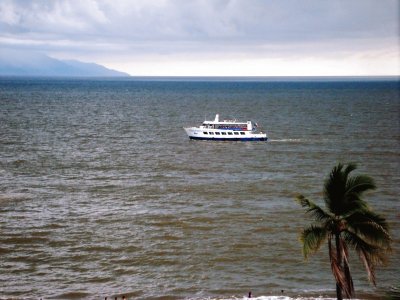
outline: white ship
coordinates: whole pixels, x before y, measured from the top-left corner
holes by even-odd
[[[235,120],[227,120],[219,121],[219,114],[216,114],[214,121],[209,121],[205,120],[199,127],[185,127],[184,129],[188,135],[190,139],[201,140],[236,141],[267,141],[267,134],[262,132],[258,130],[258,124],[250,121],[244,122],[239,122]]]

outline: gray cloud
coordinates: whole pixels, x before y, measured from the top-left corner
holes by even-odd
[[[290,39],[315,39],[326,38],[391,36],[397,33],[399,1],[395,0],[305,1],[288,0],[284,1],[243,0],[231,1],[226,0],[212,1],[185,1],[181,0],[171,1],[93,1],[87,0],[75,1],[69,0],[39,1],[5,1],[0,4],[0,23],[3,31],[40,35],[50,33],[69,36],[87,37],[118,38],[128,37],[148,40],[159,39],[193,40],[202,39],[240,39],[245,38],[266,41],[277,41]]]
[[[61,53],[65,56],[72,56],[145,55],[151,53],[162,55],[173,53],[204,56],[235,55],[298,55],[303,52],[311,56],[313,52],[338,53],[390,49],[398,50],[399,21],[398,17],[399,0],[346,0],[327,1],[307,0],[303,1],[291,0],[218,0],[208,1],[162,0],[156,1],[148,0],[134,1],[112,0],[87,0],[19,1],[3,0],[0,4],[0,47],[31,49],[53,54]]]

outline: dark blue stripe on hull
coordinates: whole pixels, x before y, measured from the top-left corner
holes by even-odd
[[[214,138],[196,137],[189,137],[190,139],[197,140],[205,140],[222,141],[267,141],[268,138]]]

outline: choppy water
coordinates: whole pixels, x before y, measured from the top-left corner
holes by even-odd
[[[97,299],[125,295],[130,299],[242,299],[250,291],[261,299],[282,299],[334,296],[334,284],[325,247],[307,262],[303,260],[297,232],[309,222],[293,197],[300,192],[320,202],[323,180],[337,162],[358,162],[360,173],[367,173],[377,181],[378,189],[367,197],[372,206],[389,220],[394,240],[394,251],[387,266],[377,270],[378,287],[374,289],[367,283],[366,276],[354,253],[351,258],[353,277],[359,298],[379,298],[384,291],[399,285],[400,207],[399,203],[400,181],[400,105],[398,81],[285,81],[219,80],[81,79],[27,79],[0,78],[0,298],[80,298]],[[214,117],[217,112],[222,117],[257,121],[269,133],[269,142],[212,142],[190,141],[182,128]]]

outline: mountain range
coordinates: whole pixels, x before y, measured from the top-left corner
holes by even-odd
[[[74,60],[61,60],[53,58],[41,53],[25,51],[20,51],[4,50],[0,50],[0,76],[80,76],[85,77],[94,76],[98,77],[129,76],[129,74],[107,68],[101,65],[93,63],[82,62]]]

